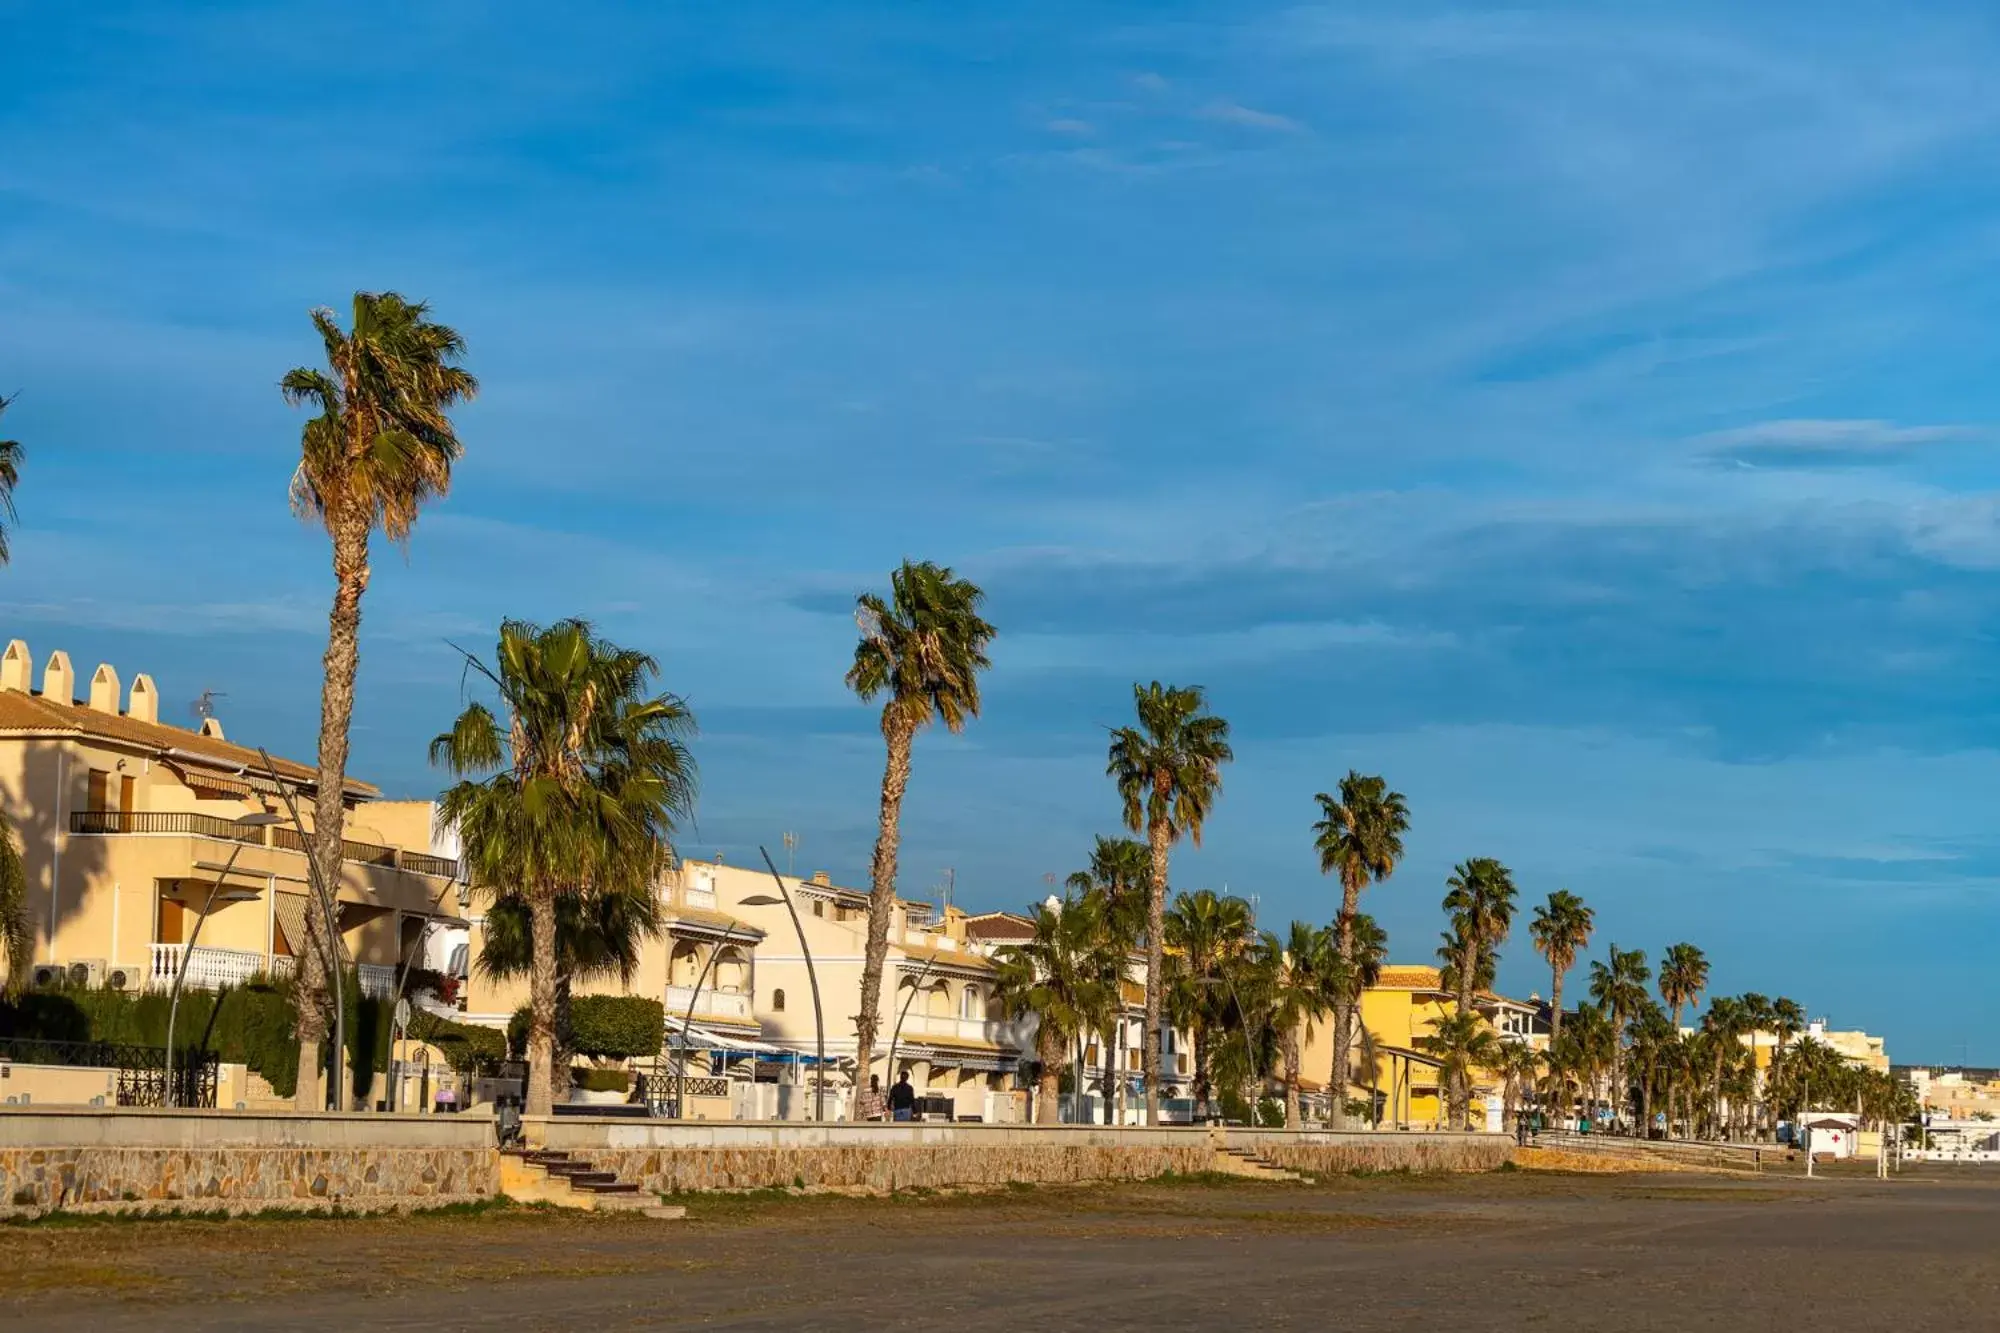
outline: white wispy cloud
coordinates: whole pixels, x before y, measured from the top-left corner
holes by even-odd
[[[1231,100],[1223,99],[1207,103],[1196,113],[1201,119],[1247,128],[1274,132],[1295,133],[1305,128],[1301,123],[1288,116],[1255,108]]]
[[[1893,463],[1929,445],[1973,437],[1976,429],[1963,425],[1904,425],[1881,419],[1780,419],[1708,434],[1698,439],[1701,454],[1712,461],[1744,467],[1801,468]]]

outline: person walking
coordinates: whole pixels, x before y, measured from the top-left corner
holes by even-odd
[[[892,1121],[907,1122],[915,1119],[915,1107],[916,1099],[914,1089],[909,1080],[908,1072],[904,1072],[892,1088],[888,1099]]]
[[[862,1121],[880,1122],[886,1118],[886,1103],[880,1088],[880,1076],[871,1074],[867,1088],[858,1095],[855,1119]]]

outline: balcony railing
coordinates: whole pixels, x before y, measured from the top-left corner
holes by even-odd
[[[705,985],[697,1001],[692,987],[669,985],[666,990],[665,1003],[670,1016],[686,1016],[690,1002],[694,1002],[696,1015],[738,1019],[747,1021],[752,1017],[751,996],[740,992],[719,991]]]
[[[391,965],[358,964],[359,986],[362,995],[377,999],[387,999],[394,995],[398,980],[398,967]]]
[[[1010,1035],[1007,1024],[994,1020],[911,1013],[903,1021],[902,1031],[905,1038],[926,1036],[949,1037],[998,1045],[1008,1044]]]
[[[262,953],[198,945],[188,959],[184,986],[192,989],[214,990],[243,984],[259,974],[271,975],[277,971]],[[147,983],[148,990],[166,991],[172,988],[186,948],[183,944],[156,944],[150,945],[151,955]]]
[[[187,812],[136,812],[104,810],[73,812],[70,832],[83,835],[163,834],[202,836],[254,846],[266,845],[302,853],[307,851],[306,840],[290,827],[270,827],[268,843],[264,827],[245,828],[231,820],[212,815]],[[342,840],[342,857],[347,862],[389,868],[440,878],[455,878],[459,866],[454,859],[350,840]]]

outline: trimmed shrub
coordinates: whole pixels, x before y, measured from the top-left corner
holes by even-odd
[[[586,1091],[597,1092],[629,1092],[631,1087],[631,1073],[623,1069],[600,1069],[579,1067],[572,1071],[574,1086]]]
[[[572,998],[570,1048],[581,1055],[602,1059],[625,1059],[659,1055],[664,1045],[664,1007],[661,1001],[641,996],[617,995],[587,995]]]
[[[452,1068],[461,1073],[492,1072],[508,1054],[508,1035],[496,1029],[444,1020],[423,1010],[413,1012],[408,1030],[409,1037],[437,1047]]]

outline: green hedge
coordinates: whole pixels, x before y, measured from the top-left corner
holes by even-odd
[[[408,1030],[409,1037],[437,1047],[452,1068],[461,1073],[490,1072],[507,1056],[507,1035],[495,1029],[445,1020],[422,1010],[413,1012]]]
[[[573,1082],[576,1087],[593,1092],[629,1092],[631,1087],[631,1073],[622,1069],[579,1068],[573,1071]]]
[[[263,1076],[279,1096],[291,1096],[297,1086],[296,1014],[288,981],[260,979],[218,992],[184,990],[175,1024],[175,1045],[182,1053],[211,1052],[224,1063],[241,1063]],[[166,993],[60,988],[27,991],[11,1000],[0,999],[0,1036],[56,1041],[124,1043],[157,1048],[165,1047],[171,999]]]
[[[657,1056],[663,1049],[665,1037],[665,1014],[662,1002],[641,996],[617,995],[574,996],[570,1003],[570,1029],[567,1046],[573,1053],[599,1059],[624,1059]],[[508,1047],[518,1059],[524,1057],[531,1012],[525,1005],[511,1017],[507,1030]]]

